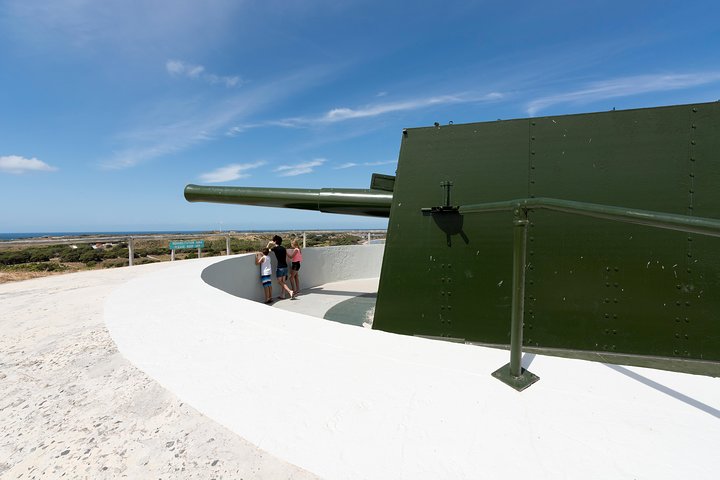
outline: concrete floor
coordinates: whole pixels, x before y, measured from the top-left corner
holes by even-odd
[[[541,379],[523,392],[515,391],[490,375],[509,360],[507,351],[392,334],[329,321],[233,296],[199,281],[199,268],[188,264],[184,268],[141,277],[118,288],[106,302],[105,320],[122,354],[179,397],[251,443],[292,464],[327,479],[475,479],[479,478],[716,479],[720,464],[714,445],[720,444],[720,382],[718,378],[526,353],[522,364]],[[324,295],[316,295],[323,311],[334,301],[327,297],[348,297],[349,287],[323,286]],[[310,309],[311,294],[294,301],[277,302],[284,308]]]
[[[370,279],[363,279],[347,280],[339,282],[334,282],[310,288],[303,291],[298,295],[296,300],[291,301],[288,299],[275,301],[273,307],[292,312],[299,313],[320,318],[324,318],[328,311],[340,304],[361,295],[366,294],[376,293],[378,289],[379,278],[372,278]]]
[[[52,277],[0,286],[0,477],[7,478],[98,478],[393,479],[636,479],[715,479],[720,468],[720,378],[527,354],[522,363],[541,380],[523,392],[516,392],[490,375],[509,360],[507,351],[390,334],[312,317],[363,291],[373,291],[369,283],[325,285],[271,307],[228,294],[201,281],[201,271],[221,259],[204,259]]]

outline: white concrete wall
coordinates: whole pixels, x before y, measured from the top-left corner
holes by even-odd
[[[303,260],[299,274],[301,290],[331,282],[354,279],[379,277],[385,245],[361,245],[355,246],[321,247],[306,248],[302,250]],[[214,287],[238,297],[259,301],[264,298],[259,278],[259,267],[254,264],[255,254],[243,254],[230,257],[226,260],[217,262],[204,269],[202,273],[202,280]],[[270,254],[273,266],[273,293],[277,296],[280,292],[274,273],[276,266],[275,254]]]

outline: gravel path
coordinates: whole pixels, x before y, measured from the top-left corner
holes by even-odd
[[[169,267],[167,263],[48,277],[0,285],[0,454],[0,478],[26,479],[45,478],[136,478],[173,479],[180,478],[283,479],[304,480],[318,477],[264,452],[193,409],[128,362],[118,351],[103,323],[104,300],[114,288],[136,276]]]

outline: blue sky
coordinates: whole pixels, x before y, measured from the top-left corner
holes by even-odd
[[[720,2],[714,1],[440,1],[243,0],[0,0],[0,232],[57,231],[385,228],[386,220],[278,209],[185,202],[182,189],[189,183],[250,186],[367,188],[372,172],[394,174],[402,128],[451,122],[459,123],[720,100]]]

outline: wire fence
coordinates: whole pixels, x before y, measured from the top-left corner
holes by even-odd
[[[275,234],[279,234],[285,238],[288,246],[293,238],[304,248],[321,244],[325,246],[333,244],[333,239],[340,239],[341,243],[351,241],[353,236],[358,238],[352,243],[375,243],[384,241],[386,230],[355,230],[349,231],[323,230],[311,231],[261,232],[239,232],[233,231],[221,232],[144,234],[122,235],[110,234],[52,237],[41,237],[0,241],[0,255],[10,250],[18,250],[24,247],[36,247],[56,245],[68,245],[71,249],[81,247],[89,252],[88,247],[100,251],[127,249],[127,265],[133,266],[138,263],[148,263],[136,261],[142,257],[154,261],[175,260],[175,246],[192,245],[192,248],[176,248],[180,250],[197,250],[197,256],[231,255],[261,249]]]

